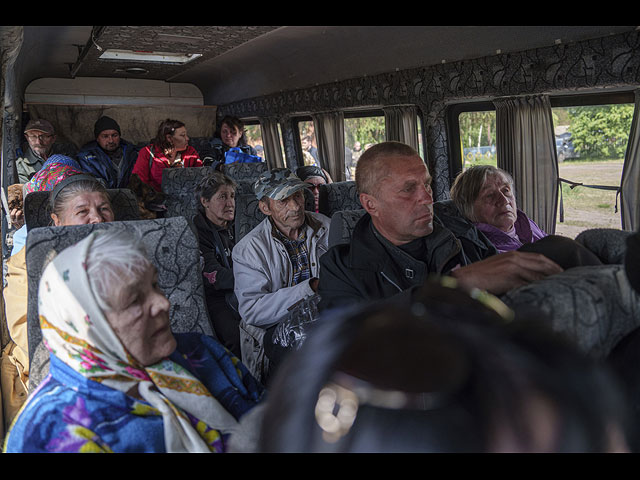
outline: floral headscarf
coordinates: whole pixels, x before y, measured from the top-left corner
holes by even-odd
[[[23,195],[36,191],[51,191],[61,181],[70,176],[83,173],[78,163],[70,157],[58,154],[50,156],[42,167],[23,187]]]
[[[230,433],[237,425],[237,420],[216,400],[202,383],[188,371],[168,358],[150,366],[141,366],[125,349],[111,327],[96,300],[90,285],[86,269],[87,254],[98,232],[94,232],[78,243],[62,251],[44,270],[39,286],[39,312],[44,344],[52,354],[85,377],[126,393],[135,385],[142,398],[162,413],[163,419],[165,443],[167,452],[209,452],[210,448],[200,434],[193,427],[186,413],[198,418],[209,427],[223,433]]]

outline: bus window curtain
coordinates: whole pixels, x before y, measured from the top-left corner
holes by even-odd
[[[493,101],[496,108],[496,128],[497,166],[510,173],[514,180],[517,206],[531,218],[548,234],[554,234],[555,230],[558,200],[559,180],[557,156],[550,101],[547,95],[501,98]]]
[[[277,119],[271,118],[260,118],[259,120],[262,132],[262,138],[264,143],[265,159],[269,169],[280,168],[285,166],[281,148],[281,143],[278,128],[278,123]]]
[[[623,230],[637,231],[640,227],[640,191],[639,187],[640,177],[640,122],[639,118],[640,112],[640,91],[635,90],[635,105],[630,134],[624,161],[621,183],[620,203],[621,205],[621,222]]]
[[[345,181],[346,177],[344,168],[345,156],[344,131],[344,116],[342,112],[326,112],[312,115],[316,137],[319,158],[322,168],[328,171],[331,177],[335,181]]]
[[[383,109],[385,118],[385,128],[386,140],[391,141],[397,141],[409,145],[419,152],[419,145],[417,123],[417,108],[412,106],[396,106],[392,107],[387,107]]]

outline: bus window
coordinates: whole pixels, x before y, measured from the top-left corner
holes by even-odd
[[[462,112],[458,118],[460,133],[460,146],[462,171],[474,165],[487,164],[497,166],[496,147],[496,115],[495,111],[488,111],[476,111]]]
[[[320,163],[318,159],[318,151],[314,125],[312,120],[302,120],[298,122],[298,129],[300,136],[300,140],[302,148],[303,160],[303,165],[313,165],[320,166]]]
[[[559,177],[565,181],[561,182],[562,193],[563,221],[557,215],[556,233],[573,238],[582,231],[591,228],[621,228],[621,217],[616,205],[618,200],[615,189],[620,186],[625,155],[633,114],[634,103],[611,103],[607,104],[567,106],[552,108],[557,152]]]
[[[262,132],[261,127],[259,123],[255,123],[245,122],[245,134],[247,142],[250,145],[256,150],[258,156],[265,158],[264,149],[264,144],[262,138]]]
[[[346,180],[355,180],[355,168],[358,159],[364,150],[375,144],[385,141],[385,119],[383,113],[370,114],[364,115],[360,113],[357,117],[355,114],[345,114],[344,125],[345,151],[345,169]]]

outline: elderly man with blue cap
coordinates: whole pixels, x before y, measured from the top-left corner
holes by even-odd
[[[259,202],[259,208],[266,218],[236,244],[233,251],[235,290],[239,305],[242,352],[242,360],[257,378],[263,379],[268,366],[268,360],[264,355],[263,339],[266,331],[288,314],[290,308],[299,302],[315,295],[319,273],[319,259],[328,249],[329,218],[319,213],[306,211],[304,191],[309,185],[301,180],[287,168],[277,168],[262,174],[253,187]]]

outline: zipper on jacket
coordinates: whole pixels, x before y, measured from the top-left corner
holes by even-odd
[[[384,278],[394,286],[398,289],[399,293],[400,292],[404,291],[394,282],[383,272],[379,272],[382,276]]]

